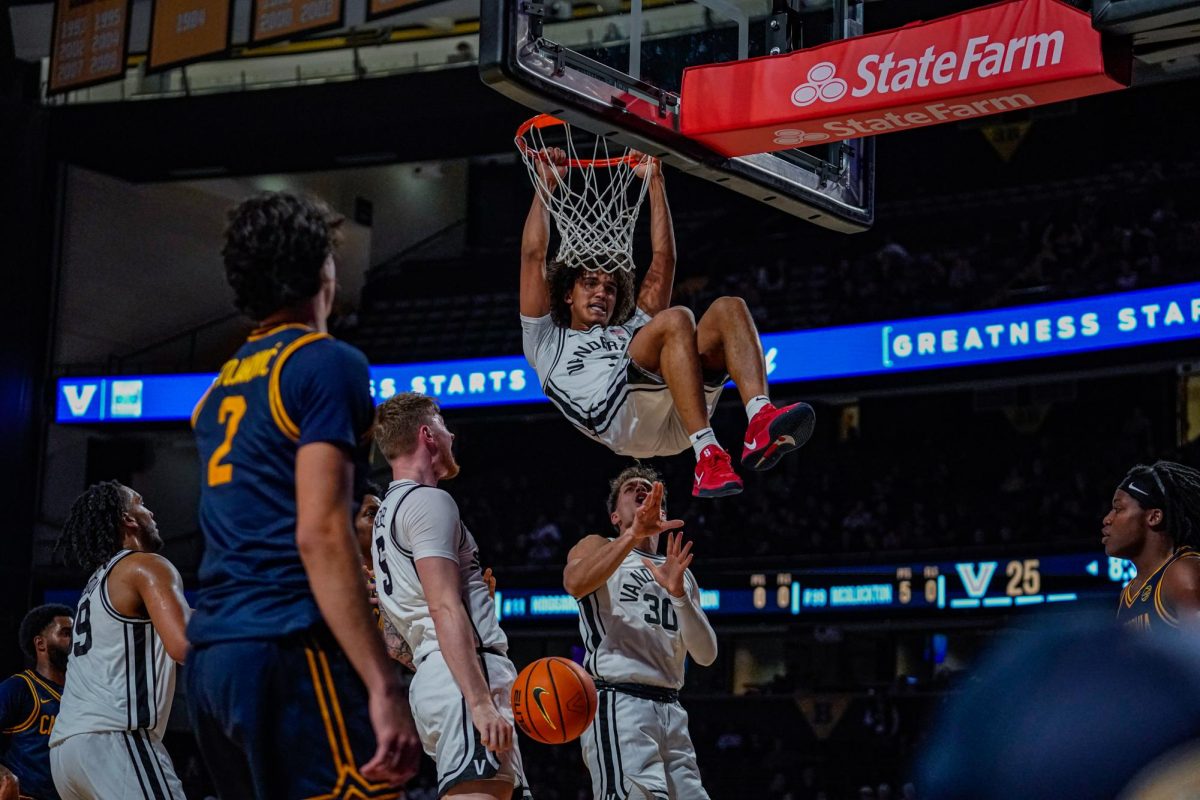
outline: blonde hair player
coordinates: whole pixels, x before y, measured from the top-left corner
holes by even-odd
[[[690,570],[692,543],[682,544],[681,520],[666,520],[664,488],[655,470],[641,465],[626,468],[611,482],[607,508],[617,537],[587,536],[572,548],[564,572],[564,589],[578,601],[581,633],[586,649],[584,667],[594,677],[598,692],[597,718],[581,738],[584,758],[591,775],[596,800],[707,800],[687,725],[688,715],[678,701],[687,656],[703,666],[711,665],[717,656],[717,639],[700,606],[700,590]],[[657,554],[660,534],[668,534],[665,557]]]
[[[596,243],[567,242],[569,226],[580,224],[578,217],[567,221],[554,193],[571,194],[570,172],[578,162],[561,149],[548,148],[532,153],[524,149],[537,189],[523,230],[520,303],[524,353],[547,396],[577,429],[619,454],[641,458],[676,454],[691,446],[697,459],[693,496],[718,497],[740,493],[743,485],[709,423],[725,381],[733,378],[749,418],[741,459],[744,468],[765,471],[784,454],[806,443],[816,422],[812,407],[802,402],[777,409],[769,400],[764,357],[759,335],[746,303],[740,297],[718,297],[698,321],[687,307],[671,305],[676,257],[675,239],[660,160],[633,153],[632,172],[645,183],[650,205],[652,259],[635,297],[631,253],[614,253],[605,248],[624,247],[629,237],[596,235]],[[563,244],[559,257],[547,264],[550,208],[554,208]],[[638,212],[634,211],[600,219],[599,226],[632,228]],[[592,207],[609,202],[602,197]]]
[[[432,397],[400,392],[378,407],[373,437],[392,469],[392,480],[375,517],[373,562],[380,609],[410,647],[416,672],[408,691],[412,710],[425,752],[436,761],[439,796],[476,800],[530,800],[519,748],[514,736],[510,692],[518,673],[507,655],[507,639],[499,625],[494,602],[481,569],[476,540],[462,522],[454,499],[436,485],[460,472],[452,450],[453,439]]]

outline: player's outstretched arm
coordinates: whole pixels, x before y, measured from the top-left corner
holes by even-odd
[[[638,294],[637,306],[652,317],[671,305],[676,261],[676,247],[671,214],[666,194],[661,161],[651,158],[647,163],[637,169],[646,176],[651,217],[651,233],[652,259]]]
[[[633,523],[614,539],[609,539],[596,535],[590,535],[581,540],[569,552],[563,578],[564,588],[571,596],[577,599],[587,596],[602,586],[639,542],[647,537],[678,528],[684,524],[682,520],[663,520],[662,504],[663,486],[657,481],[634,516]]]
[[[441,652],[467,704],[483,745],[488,749],[499,754],[512,748],[513,728],[500,714],[493,701],[490,688],[482,672],[476,649],[475,633],[462,600],[459,564],[446,557],[417,558],[415,564],[434,624]]]
[[[546,277],[546,264],[550,234],[550,223],[549,212],[536,191],[522,232],[521,255],[520,312],[523,316],[534,318],[545,316],[550,310],[548,287]],[[553,191],[565,173],[566,153],[560,149],[550,148],[539,153],[538,171],[544,184]]]
[[[373,758],[360,769],[367,780],[402,783],[417,774],[421,745],[409,712],[399,707],[408,701],[384,648],[362,587],[361,559],[351,526],[350,502],[353,466],[349,457],[339,446],[320,441],[300,446],[296,458],[297,544],[314,596],[325,621],[368,690],[370,715],[378,746]]]
[[[656,581],[667,590],[678,617],[680,634],[691,657],[702,666],[707,666],[714,662],[717,654],[717,641],[716,636],[700,606],[699,590],[693,579],[689,592],[686,577],[693,558],[691,553],[692,541],[682,545],[682,532],[669,535],[666,558],[663,564],[659,565],[647,559],[643,559],[644,565],[649,569]]]
[[[185,661],[189,645],[186,636],[186,626],[190,610],[184,597],[182,580],[176,568],[164,557],[151,553],[136,553],[127,559],[126,573],[130,584],[136,592],[168,654],[174,661],[181,664]]]
[[[1194,627],[1200,625],[1200,558],[1190,557],[1183,557],[1171,565],[1163,577],[1162,588],[1165,604],[1183,627]]]

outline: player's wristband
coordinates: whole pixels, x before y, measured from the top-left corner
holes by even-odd
[[[668,596],[673,606],[680,607],[691,605],[691,600],[686,590],[684,595],[680,597],[676,597],[668,592]]]

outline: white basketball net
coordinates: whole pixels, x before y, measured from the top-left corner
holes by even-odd
[[[516,142],[537,193],[553,219],[561,239],[556,259],[569,266],[608,271],[633,269],[632,244],[634,227],[649,184],[635,174],[635,167],[650,158],[625,148],[611,147],[605,137],[596,136],[590,157],[581,158],[575,146],[570,125],[543,114],[526,123],[518,132]],[[566,174],[559,178],[557,186],[548,185],[537,165],[545,159],[542,151],[558,145],[567,155]],[[555,145],[549,145],[544,141],[545,128],[555,128]],[[560,130],[566,141],[557,145]],[[546,169],[547,177],[553,180],[555,172]]]

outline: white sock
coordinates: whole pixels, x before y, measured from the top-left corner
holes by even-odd
[[[699,459],[704,448],[710,446],[715,446],[719,448],[720,446],[711,427],[706,427],[690,435],[690,440],[697,459]]]
[[[750,399],[746,406],[746,412],[749,419],[753,419],[756,414],[765,406],[771,403],[768,396],[764,395],[759,395]]]

